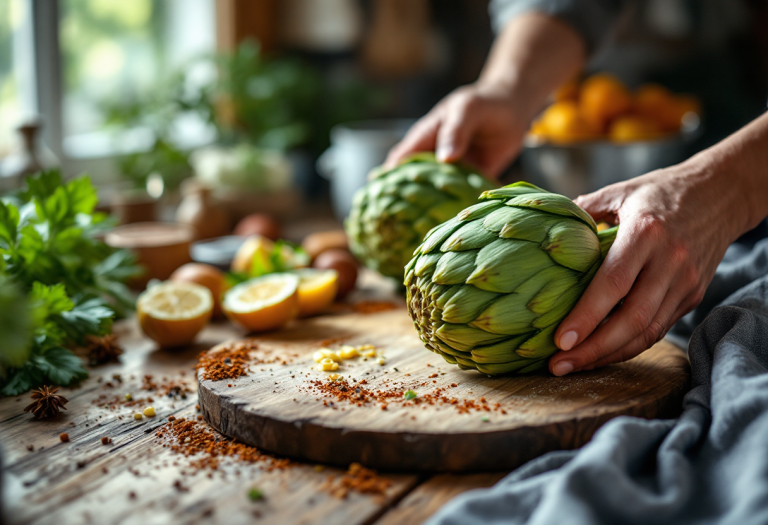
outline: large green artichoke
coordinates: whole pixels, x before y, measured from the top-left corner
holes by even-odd
[[[392,169],[377,168],[371,174],[369,183],[356,193],[350,214],[345,223],[351,250],[366,266],[384,275],[393,277],[400,281],[403,277],[403,269],[429,230],[455,216],[461,210],[474,203],[482,192],[495,187],[480,175],[467,168],[458,165],[438,162],[432,153],[419,153]]]
[[[532,371],[546,365],[546,360],[557,350],[553,336],[558,325],[574,306],[595,274],[616,235],[616,228],[597,233],[596,224],[586,212],[566,197],[548,192],[530,184],[519,182],[509,186],[484,192],[478,202],[431,231],[404,270],[408,311],[426,347],[439,354],[447,361],[465,369],[474,368],[486,374]]]

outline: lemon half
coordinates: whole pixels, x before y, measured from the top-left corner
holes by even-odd
[[[300,279],[298,292],[299,296],[299,316],[303,317],[313,315],[319,313],[331,304],[334,300],[336,296],[338,288],[338,273],[332,269],[325,270],[311,269],[303,269],[296,272]]]
[[[279,328],[291,320],[297,315],[299,307],[298,291],[300,280],[297,275],[284,273],[275,273],[252,279],[236,286],[226,292],[222,305],[225,314],[234,322],[251,331],[264,331]]]
[[[206,325],[210,319],[213,309],[213,298],[211,292],[204,286],[192,283],[180,282],[166,282],[154,286],[142,293],[137,300],[137,317],[141,328],[145,335],[164,347],[180,346],[192,342],[197,335]]]

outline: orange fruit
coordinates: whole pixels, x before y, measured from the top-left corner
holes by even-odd
[[[302,269],[296,272],[300,279],[298,291],[299,311],[298,316],[303,317],[313,315],[319,313],[333,302],[337,294],[339,279],[339,273],[335,270]]]
[[[548,107],[541,116],[542,130],[547,138],[554,142],[567,143],[594,139],[599,136],[596,131],[582,116],[576,103],[567,101],[565,102],[557,102]]]
[[[577,78],[574,78],[561,85],[554,91],[553,95],[554,101],[575,101],[578,99],[579,91],[579,83]]]
[[[661,125],[663,125],[664,115],[669,111],[673,104],[674,95],[666,88],[657,84],[649,83],[641,86],[637,89],[635,96],[635,108],[637,113],[649,118],[656,120]]]
[[[611,125],[609,132],[609,136],[610,140],[620,143],[654,140],[663,136],[664,132],[657,122],[650,118],[642,116],[624,116],[616,119]]]
[[[136,307],[138,322],[145,335],[156,342],[162,347],[171,347],[180,346],[191,343],[197,335],[206,325],[210,319],[213,308],[213,299],[210,291],[202,285],[193,283],[168,281],[154,286],[148,289],[139,296]]]
[[[278,328],[289,322],[297,315],[299,308],[299,296],[298,292],[300,281],[298,275],[285,273],[275,273],[255,278],[235,286],[225,293],[222,305],[225,314],[234,322],[253,332],[270,330]]]
[[[222,317],[221,302],[221,298],[222,294],[227,288],[226,280],[224,274],[217,268],[208,264],[196,263],[188,263],[178,268],[170,277],[170,281],[181,282],[190,282],[202,285],[209,289],[213,298],[213,317]]]
[[[683,120],[688,113],[693,113],[697,115],[701,115],[701,105],[697,98],[691,95],[680,95],[673,98],[672,105],[664,116],[663,127],[669,131],[677,131],[681,127]]]
[[[594,75],[586,79],[582,85],[579,98],[579,106],[584,119],[596,129],[602,133],[606,130],[611,120],[631,110],[633,101],[631,95],[626,86],[613,76],[603,73]]]

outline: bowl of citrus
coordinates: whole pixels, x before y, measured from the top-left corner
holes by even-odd
[[[553,95],[553,101],[532,124],[524,142],[524,148],[521,157],[523,168],[531,182],[571,197],[597,190],[604,186],[683,161],[687,153],[687,146],[700,134],[701,108],[699,101],[691,95],[674,93],[665,87],[657,84],[643,84],[633,91],[611,74],[599,73],[580,80],[573,80],[562,86]]]

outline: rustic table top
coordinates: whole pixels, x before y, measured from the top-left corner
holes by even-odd
[[[492,485],[507,473],[450,474],[428,475],[379,473],[386,489],[366,493],[355,490],[338,490],[343,484],[346,470],[324,465],[282,462],[267,456],[251,463],[223,457],[215,469],[197,464],[194,456],[184,456],[184,447],[173,447],[167,436],[158,436],[158,431],[167,427],[169,416],[201,424],[194,368],[199,353],[231,337],[233,328],[226,322],[214,323],[205,329],[194,346],[177,352],[159,351],[152,342],[142,337],[132,319],[116,324],[115,331],[125,351],[119,362],[92,368],[90,378],[74,389],[59,390],[69,400],[66,411],[53,420],[36,421],[22,409],[29,403],[29,395],[0,399],[0,445],[3,468],[3,513],[9,524],[36,523],[66,524],[157,523],[303,523],[388,524],[421,523],[456,495],[471,489]],[[381,287],[368,276],[357,299],[382,298]],[[156,409],[156,416],[134,420],[134,413],[150,405]],[[264,498],[248,497],[253,488]],[[68,433],[69,443],[60,440],[61,433]]]

